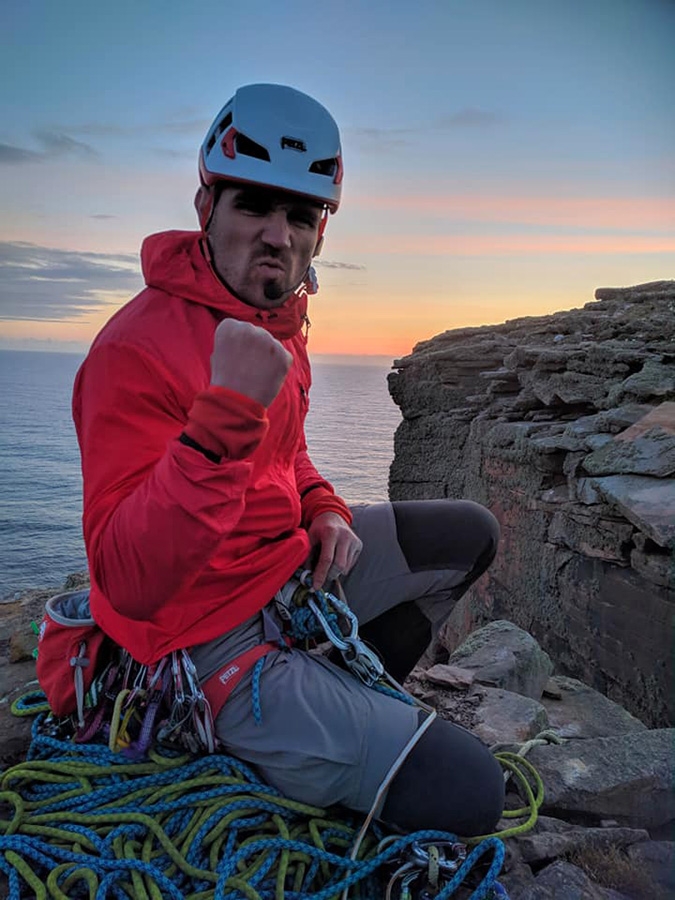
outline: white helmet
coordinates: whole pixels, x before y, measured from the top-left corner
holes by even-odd
[[[304,93],[287,86],[271,84],[255,84],[241,87],[218,114],[208,132],[200,150],[199,168],[202,184],[208,187],[220,181],[230,181],[268,186],[295,193],[322,202],[332,213],[337,211],[340,201],[343,172],[339,131],[334,119],[322,105]]]

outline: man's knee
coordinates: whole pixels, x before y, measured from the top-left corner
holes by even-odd
[[[441,569],[459,569],[465,571],[474,579],[484,572],[493,560],[497,549],[500,532],[499,524],[493,514],[480,504],[467,500],[439,500],[392,502],[398,542],[412,572]]]
[[[467,837],[493,833],[502,812],[504,803],[504,779],[500,765],[486,746],[468,731],[442,719],[436,719],[410,753],[392,783],[381,816],[384,822],[409,831],[420,829],[439,829]]]
[[[495,516],[485,507],[472,501],[460,501],[464,506],[464,513],[469,531],[475,536],[475,545],[478,551],[471,574],[475,578],[479,577],[491,564],[496,554],[500,537],[500,525]]]

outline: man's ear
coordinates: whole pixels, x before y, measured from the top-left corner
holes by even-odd
[[[215,194],[214,188],[201,184],[197,191],[194,200],[194,204],[198,217],[201,229],[205,232],[207,228],[213,213]]]

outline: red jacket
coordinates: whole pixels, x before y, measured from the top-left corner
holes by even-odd
[[[168,232],[147,238],[141,256],[147,288],[117,313],[97,337],[75,380],[73,412],[82,458],[84,493],[83,525],[91,578],[91,610],[103,630],[141,662],[149,665],[171,650],[206,641],[230,630],[263,607],[308,555],[309,545],[306,528],[317,514],[331,510],[351,521],[347,507],[315,469],[307,453],[303,427],[308,405],[310,369],[305,347],[306,291],[300,290],[274,311],[259,310],[236,299],[219,281],[204,257],[198,232]],[[228,316],[262,326],[283,343],[295,360],[280,392],[268,409],[237,392],[209,385],[214,332],[219,321]],[[217,464],[177,439],[183,431],[223,459]]]

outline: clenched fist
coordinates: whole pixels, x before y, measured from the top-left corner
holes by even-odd
[[[292,363],[293,358],[280,342],[261,327],[231,319],[225,319],[216,327],[213,352],[211,358],[211,384],[231,389],[247,396],[266,407],[270,405],[279,392]]]

